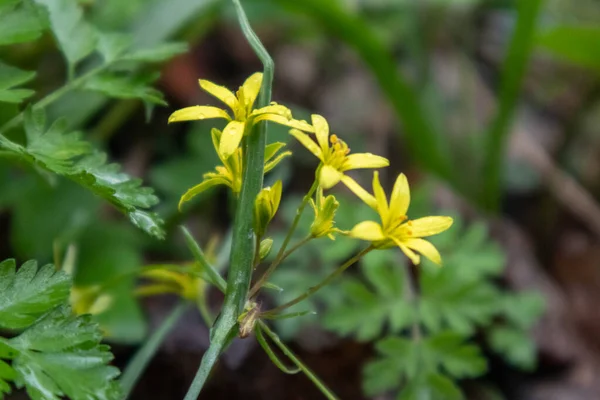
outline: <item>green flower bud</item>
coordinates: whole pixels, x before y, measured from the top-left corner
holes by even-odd
[[[273,239],[271,238],[267,238],[263,240],[262,240],[260,244],[259,251],[259,256],[261,261],[268,257],[272,248],[273,243]]]
[[[322,193],[317,193],[317,204],[311,199],[311,205],[315,213],[315,218],[310,228],[310,232],[313,237],[317,238],[325,236],[328,236],[333,239],[332,233],[339,231],[334,226],[335,222],[334,220],[336,212],[339,206],[339,203],[333,195],[329,195],[323,199]]]
[[[264,235],[270,222],[276,213],[278,209],[281,198],[282,190],[282,185],[281,181],[277,181],[273,186],[262,189],[255,200],[254,215],[254,226],[256,234],[260,237]]]

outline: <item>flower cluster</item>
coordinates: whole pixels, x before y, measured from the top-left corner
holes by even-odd
[[[256,73],[249,77],[235,94],[226,88],[200,79],[200,87],[227,105],[230,111],[212,106],[193,106],[176,111],[169,117],[169,122],[222,118],[228,121],[223,131],[212,129],[213,145],[222,163],[214,172],[205,173],[203,182],[189,190],[181,197],[180,206],[208,188],[217,185],[226,185],[236,196],[241,190],[244,164],[243,138],[251,133],[254,125],[261,121],[270,121],[290,127],[290,134],[320,161],[315,173],[315,183],[299,209],[299,215],[306,204],[310,204],[315,216],[307,239],[326,237],[333,239],[336,233],[367,241],[373,249],[384,249],[397,246],[415,264],[419,264],[421,255],[440,265],[442,257],[432,244],[422,238],[443,232],[452,225],[452,218],[443,216],[433,216],[410,220],[407,216],[410,200],[410,190],[406,176],[402,173],[398,176],[388,199],[380,182],[378,171],[374,172],[371,194],[346,173],[356,169],[377,169],[386,167],[390,164],[386,158],[369,153],[351,153],[350,148],[340,137],[331,133],[325,117],[312,114],[311,123],[293,118],[292,113],[287,107],[274,103],[255,110],[254,104],[261,86],[262,74]],[[335,227],[335,214],[339,206],[335,196],[323,192],[336,186],[340,181],[344,185],[378,214],[380,222],[362,221],[347,232]],[[254,226],[259,238],[263,237],[278,208],[282,189],[281,181],[272,187],[263,189],[256,201]],[[274,143],[266,146],[264,172],[269,172],[284,158],[291,155],[291,151],[282,151],[284,143]]]

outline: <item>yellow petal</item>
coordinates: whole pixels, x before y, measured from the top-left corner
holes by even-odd
[[[320,149],[314,141],[305,133],[297,129],[291,129],[289,133],[293,136],[305,147],[312,153],[322,161],[323,159],[322,153]]]
[[[391,238],[411,261],[414,265],[418,265],[420,262],[420,256],[413,251],[409,248],[401,241],[396,238]]]
[[[286,144],[282,142],[275,142],[266,146],[264,154],[264,161],[267,162],[273,158],[278,151],[283,148]]]
[[[206,180],[190,189],[181,197],[178,208],[179,208],[180,212],[184,203],[190,200],[199,194],[212,187],[218,185],[230,185],[225,178],[214,177]]]
[[[369,153],[355,153],[357,154],[352,154],[346,157],[342,170],[343,171],[366,168],[378,168],[385,167],[389,166],[389,162],[386,158]]]
[[[323,165],[320,170],[319,177],[319,182],[323,189],[329,189],[336,185],[340,181],[344,174],[334,168],[328,165]]]
[[[321,148],[324,153],[328,151],[329,147],[329,127],[327,122],[325,118],[317,114],[313,114],[311,117],[317,140]]]
[[[377,204],[376,199],[363,188],[353,179],[347,175],[343,175],[341,179],[342,183],[343,183],[356,195],[366,204],[375,210],[377,210]]]
[[[232,120],[231,119],[228,113],[224,110],[217,107],[211,106],[194,106],[190,107],[187,107],[176,111],[171,114],[168,120],[168,123],[184,121],[195,120],[200,120],[218,118],[223,118],[228,120]]]
[[[377,210],[380,215],[382,222],[387,220],[389,215],[389,211],[387,199],[384,191],[380,183],[379,178],[379,173],[376,171],[373,178],[373,189],[374,193],[377,203]]]
[[[452,217],[442,216],[429,216],[410,221],[400,226],[397,233],[404,238],[415,238],[431,236],[442,232],[448,229],[452,225],[453,221]]]
[[[223,86],[217,85],[207,80],[200,79],[199,82],[200,87],[207,92],[227,105],[233,112],[238,106],[238,101],[234,93],[230,91],[230,90]]]
[[[223,131],[220,142],[219,148],[219,152],[225,160],[234,153],[239,146],[243,136],[245,127],[245,123],[238,121],[230,121],[227,125]]]
[[[429,242],[425,240],[421,239],[408,239],[402,242],[407,247],[420,253],[424,256],[429,259],[437,265],[441,265],[442,262],[441,257],[437,249]]]
[[[394,185],[390,199],[390,219],[393,220],[406,215],[410,202],[410,190],[408,182],[406,177],[404,174],[400,174],[397,179]]]
[[[251,109],[257,97],[261,87],[262,82],[263,74],[258,72],[250,76],[246,80],[240,89],[243,91],[243,95],[245,103],[244,105],[249,109]]]
[[[261,114],[253,117],[253,122],[255,123],[266,120],[274,122],[282,125],[301,130],[307,132],[314,132],[314,128],[310,124],[303,120],[289,119],[286,117],[276,114]]]
[[[292,114],[290,109],[282,105],[276,104],[272,104],[261,108],[253,110],[250,115],[252,117],[256,117],[260,115],[267,114],[273,114],[281,116],[287,119],[292,119]]]
[[[265,163],[264,169],[264,173],[266,173],[270,171],[280,163],[284,158],[292,155],[292,151],[286,151],[282,153],[281,153],[271,160]]]
[[[382,229],[381,225],[373,221],[364,221],[354,226],[350,232],[350,236],[360,239],[373,242],[376,241],[380,241],[386,239]]]

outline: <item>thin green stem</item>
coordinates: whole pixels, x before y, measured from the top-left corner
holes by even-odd
[[[205,256],[201,248],[198,243],[194,239],[192,234],[188,231],[186,227],[180,226],[183,233],[188,247],[192,253],[196,261],[205,270],[211,281],[210,282],[218,288],[221,292],[225,293],[227,285],[227,283],[224,279],[214,267],[207,261]]]
[[[295,217],[280,249],[274,261],[260,279],[254,285],[250,291],[250,298],[256,295],[269,276],[282,261],[287,247],[295,231],[305,208],[319,186],[318,180],[316,178],[312,186],[304,197],[296,212]]]
[[[301,371],[297,366],[295,369],[288,367],[283,363],[271,348],[267,342],[262,332],[261,325],[258,323],[255,327],[255,335],[257,340],[271,361],[283,372],[287,374],[295,374]]]
[[[309,288],[306,292],[292,300],[291,300],[284,304],[265,312],[269,314],[275,314],[295,305],[309,297],[330,283],[340,275],[348,268],[359,260],[375,248],[373,246],[369,246],[343,264],[330,274],[322,281],[318,284]]]
[[[323,394],[328,400],[337,400],[338,398],[324,383],[320,381],[318,377],[306,366],[302,362],[280,339],[263,321],[258,321],[260,328],[299,369],[308,377]]]
[[[266,122],[262,121],[256,124],[245,141],[244,155],[245,161],[242,184],[233,230],[232,247],[230,255],[230,266],[227,278],[227,287],[223,306],[211,332],[211,343],[203,357],[197,373],[184,399],[189,400],[196,400],[209,374],[220,355],[237,334],[238,317],[243,312],[248,296],[253,268],[254,252],[254,246],[253,211],[255,199],[262,187],[264,172],[264,153],[266,144],[267,128]],[[252,29],[239,0],[232,0],[235,7],[239,22],[244,35],[264,66],[262,85],[257,99],[256,108],[264,107],[270,103],[274,70],[274,62]]]
[[[501,174],[507,138],[510,132],[511,124],[518,102],[522,80],[526,70],[534,42],[536,23],[543,0],[530,0],[517,2],[519,17],[507,51],[507,55],[503,62],[500,95],[500,100],[496,114],[486,139],[485,155],[484,162],[483,191],[480,195],[483,205],[490,210],[497,210],[500,202],[500,190]]]
[[[264,286],[268,279],[275,270],[287,257],[314,238],[313,236],[308,236],[295,244],[286,252],[280,257],[278,256],[271,264],[268,268],[259,279],[253,286],[249,293],[250,298],[254,297],[258,292]]]
[[[120,384],[122,388],[122,399],[127,399],[145,369],[158,350],[168,334],[184,313],[189,305],[187,302],[180,302],[173,310],[169,316],[167,316],[158,328],[149,338],[143,346],[138,350],[125,369],[120,380]]]

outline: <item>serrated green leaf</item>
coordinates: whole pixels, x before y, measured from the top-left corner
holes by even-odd
[[[485,372],[487,368],[487,364],[481,353],[480,349],[476,345],[466,344],[464,336],[453,332],[441,332],[424,340],[422,344],[422,356],[426,363],[432,365],[431,370],[434,371],[440,368],[448,375],[457,378],[477,377]]]
[[[4,0],[0,5],[0,45],[4,45],[31,41],[39,37],[46,26],[46,22],[39,10],[29,1],[9,0]]]
[[[498,327],[491,330],[488,336],[490,345],[494,351],[515,366],[527,370],[532,370],[535,365],[536,359],[536,350],[534,342],[527,332],[521,329],[512,327]]]
[[[553,27],[542,32],[538,35],[537,44],[549,53],[573,63],[600,72],[600,53],[598,50],[598,44],[600,41],[600,28],[597,26],[585,26],[564,25]]]
[[[45,115],[42,109],[33,111],[30,109],[26,111],[24,124],[28,141],[27,145],[23,146],[7,140],[1,137],[0,146],[21,155],[23,159],[34,165],[56,174],[65,176],[91,191],[100,197],[108,201],[121,211],[127,215],[132,223],[141,229],[158,238],[163,238],[162,221],[158,216],[145,210],[157,204],[158,200],[151,188],[141,187],[141,179],[134,179],[120,171],[119,164],[106,164],[106,154],[99,152],[93,151],[87,143],[80,140],[79,135],[72,133],[64,133],[65,125],[59,121],[55,122],[49,129],[45,129]]]
[[[130,35],[118,33],[111,33],[97,32],[98,42],[98,50],[106,63],[110,63],[121,57],[131,45],[131,40]]]
[[[179,42],[174,42],[172,43],[164,43],[151,48],[135,50],[130,53],[132,54],[127,54],[121,59],[124,61],[153,62],[160,62],[168,60],[177,55],[186,52],[188,49],[187,43]]]
[[[92,53],[96,44],[96,33],[93,27],[84,21],[81,7],[76,0],[33,0],[39,4],[45,6],[48,11],[51,29],[69,65],[69,69],[72,71],[76,64],[87,56]]]
[[[140,99],[147,103],[151,104],[166,105],[162,93],[148,85],[158,77],[157,75],[138,77],[134,78],[126,76],[121,76],[110,73],[98,75],[87,81],[84,87],[86,89],[99,92],[111,97],[117,98],[128,99],[135,98]]]
[[[39,268],[35,261],[27,261],[17,272],[15,260],[9,259],[0,263],[0,327],[11,329],[22,329],[30,325],[44,313],[62,303],[68,298],[70,287],[70,277],[64,273],[56,270],[54,266],[49,264]]]
[[[421,376],[409,382],[409,384],[401,390],[398,396],[398,400],[460,400],[464,399],[463,394],[459,387],[450,379],[441,374],[427,374],[429,375]]]
[[[9,339],[0,338],[4,347],[11,350],[12,367],[16,374],[15,384],[19,387],[25,386],[30,397],[35,400],[58,400],[64,396],[74,400],[96,399],[101,400],[113,400],[119,397],[119,387],[115,380],[119,373],[118,369],[107,365],[113,358],[108,346],[98,344],[102,337],[97,325],[90,322],[90,316],[73,316],[69,307],[61,306],[46,314],[19,336]],[[2,356],[6,358],[6,351]]]
[[[0,102],[19,103],[26,98],[34,94],[34,91],[29,89],[15,88],[19,85],[28,82],[35,76],[35,72],[31,71],[24,71],[6,64],[0,62]]]
[[[342,335],[354,334],[358,340],[370,340],[380,336],[387,324],[391,333],[397,333],[412,323],[414,316],[414,307],[406,298],[404,293],[405,279],[401,265],[394,265],[394,262],[398,263],[391,252],[381,252],[377,253],[371,253],[364,258],[362,270],[367,280],[368,285],[355,279],[347,279],[342,283],[341,288],[344,298],[340,306],[334,308],[327,312],[324,319],[324,326]],[[392,257],[386,257],[389,253]]]
[[[506,319],[520,329],[530,329],[543,313],[545,306],[544,299],[541,294],[534,292],[523,292],[519,293],[511,293],[506,295],[504,299],[504,305],[503,312]]]

